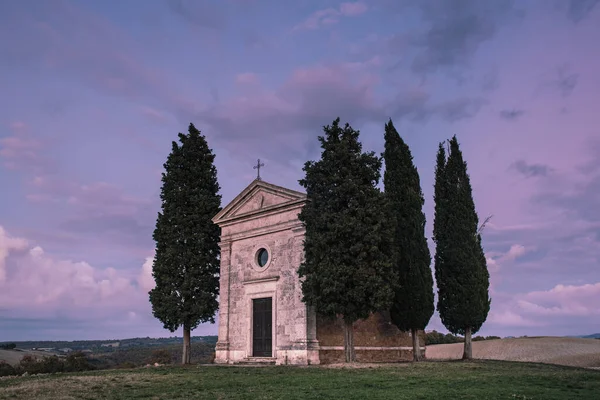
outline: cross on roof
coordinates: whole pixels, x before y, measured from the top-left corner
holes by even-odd
[[[261,164],[260,159],[257,160],[257,165],[254,166],[253,169],[257,169],[257,180],[261,180],[260,173],[260,168],[264,166],[264,163],[262,163]]]

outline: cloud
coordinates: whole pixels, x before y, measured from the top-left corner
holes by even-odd
[[[529,328],[529,333],[547,335],[549,326],[553,328],[556,335],[566,334],[567,335],[591,333],[595,328],[593,321],[600,313],[596,305],[600,300],[600,282],[591,284],[575,285],[567,285],[559,284],[548,290],[535,291],[510,295],[506,294],[499,296],[499,301],[492,300],[492,307],[484,328],[493,331],[503,331],[503,328],[509,328],[508,332],[514,332],[514,328]]]
[[[137,281],[139,285],[143,290],[147,292],[153,289],[156,283],[152,274],[153,273],[153,269],[154,255],[147,258],[142,266],[142,270],[139,276]]]
[[[548,176],[552,169],[548,166],[543,164],[529,164],[523,160],[517,160],[510,166],[518,172],[528,178],[533,177],[544,177]]]
[[[246,73],[242,73],[235,76],[236,83],[241,84],[255,84],[259,83],[259,79],[257,75],[253,73],[248,72]]]
[[[13,236],[0,225],[0,266],[5,265],[5,277],[0,283],[0,319],[2,326],[0,341],[17,340],[95,340],[145,336],[162,337],[172,336],[152,314],[148,294],[155,284],[152,275],[152,266],[154,255],[147,256],[142,265],[131,264],[128,268],[98,267],[87,262],[56,257],[28,239]],[[194,332],[199,335],[215,334],[213,324],[201,324]]]
[[[332,65],[320,65],[295,69],[281,86],[274,90],[257,84],[252,85],[244,91],[201,110],[196,116],[204,123],[209,125],[209,129],[217,134],[221,143],[226,143],[233,152],[243,148],[244,153],[263,148],[263,144],[259,139],[268,135],[270,144],[279,146],[281,159],[302,155],[304,158],[308,141],[307,132],[311,132],[310,142],[321,126],[329,123],[337,116],[358,123],[375,120],[380,121],[385,119],[384,104],[376,100],[374,94],[375,87],[378,81],[375,75],[354,64],[336,64]],[[272,135],[279,131],[281,135]]]
[[[560,284],[547,291],[539,291],[531,292],[519,297],[517,301],[518,306],[527,314],[543,317],[550,316],[579,317],[588,317],[596,315],[600,315],[600,310],[597,306],[600,302],[600,282],[592,284],[576,285],[564,285]]]
[[[152,247],[151,238],[152,231],[159,205],[158,197],[154,199],[146,199],[129,195],[121,188],[115,185],[104,182],[96,182],[89,184],[82,184],[60,177],[49,175],[38,175],[33,178],[28,187],[27,200],[46,206],[51,203],[56,210],[62,210],[62,221],[54,228],[69,234],[76,234],[79,240],[91,240],[95,242],[101,241],[104,245],[148,248]]]
[[[510,310],[504,310],[498,312],[492,309],[489,313],[486,323],[497,326],[504,326],[521,328],[526,327],[538,327],[543,325],[539,322],[537,322],[527,319],[515,312]]]
[[[151,107],[145,106],[140,108],[142,109],[140,110],[142,114],[143,115],[151,121],[160,124],[164,124],[168,122],[169,118],[162,112]]]
[[[579,74],[571,71],[567,65],[563,65],[558,68],[557,73],[557,77],[551,84],[559,91],[560,95],[564,98],[570,96],[574,90],[578,83]]]
[[[146,306],[141,300],[140,292],[134,282],[125,272],[110,268],[95,268],[83,261],[76,261],[55,259],[38,246],[29,247],[28,241],[22,238],[12,237],[0,226],[0,250],[5,256],[5,278],[0,284],[0,303],[11,309],[25,310],[31,308],[42,308],[48,310],[59,310],[65,308],[90,308],[94,309],[106,307],[117,308]],[[134,300],[137,304],[128,304],[127,299]],[[30,250],[24,251],[28,246]]]
[[[514,260],[521,256],[525,254],[526,250],[524,246],[517,244],[511,246],[508,252],[504,255],[504,259],[511,260],[515,261]]]
[[[500,273],[502,268],[509,264],[513,264],[516,260],[524,255],[531,250],[520,244],[512,244],[508,250],[499,252],[490,251],[486,252],[486,261],[488,269],[490,273],[491,293],[497,293],[497,286],[501,283],[502,279]]]
[[[199,27],[220,30],[225,28],[227,24],[227,20],[222,8],[218,7],[216,2],[204,1],[182,0],[167,0],[168,8],[175,14],[189,23]]]
[[[10,129],[16,132],[24,131],[27,127],[27,126],[24,122],[20,121],[15,121],[9,124]]]
[[[9,125],[12,135],[4,137],[0,137],[0,159],[5,167],[12,170],[40,172],[41,171],[47,171],[53,167],[52,163],[45,157],[39,153],[46,143],[34,137],[29,133],[27,125],[20,121],[15,121]]]
[[[143,61],[138,43],[133,40],[130,35],[99,15],[89,12],[73,3],[62,1],[57,1],[50,3],[38,3],[36,13],[31,13],[27,6],[20,4],[11,8],[11,12],[0,26],[0,50],[3,55],[2,60],[7,63],[17,63],[21,69],[27,69],[35,73],[53,72],[55,77],[75,78],[97,91],[131,101],[159,101],[164,109],[189,122],[189,116],[198,108],[197,101],[185,95],[162,70],[150,67]],[[19,45],[15,46],[13,41],[8,37],[19,37]]]
[[[484,74],[481,80],[481,88],[483,92],[491,92],[495,90],[499,87],[499,79],[498,72],[497,70],[493,70]]]
[[[579,74],[569,72],[568,68],[564,67],[561,67],[558,72],[558,78],[556,82],[556,86],[557,86],[560,92],[562,97],[566,97],[570,95],[573,91],[578,83]]]
[[[0,285],[6,281],[6,260],[10,253],[16,251],[21,251],[25,249],[28,244],[25,239],[19,238],[10,237],[1,225],[0,228]]]
[[[312,14],[304,21],[293,28],[294,31],[301,30],[315,30],[325,26],[332,25],[338,23],[342,17],[349,17],[361,15],[368,10],[368,6],[364,3],[359,1],[360,2],[349,2],[343,3],[337,8],[330,8],[318,10]]]
[[[345,16],[354,16],[359,15],[364,13],[368,10],[368,6],[364,3],[359,1],[360,2],[348,2],[340,4],[340,13]]]
[[[549,183],[540,190],[532,200],[537,206],[546,206],[581,222],[592,224],[590,229],[594,229],[594,224],[598,224],[600,229],[600,208],[596,206],[600,203],[600,146],[597,146],[597,141],[588,143],[587,152],[590,156],[589,161],[580,162],[579,168],[573,173],[568,176],[564,176],[562,180]],[[597,239],[600,241],[600,234]]]
[[[412,62],[411,68],[414,73],[425,74],[434,72],[441,68],[459,66],[466,66],[481,44],[491,39],[502,24],[515,13],[512,1],[498,0],[479,1],[475,0],[454,0],[450,1],[420,0],[418,1],[406,1],[402,3],[404,7],[415,7],[419,10],[424,21],[429,24],[429,28],[423,31],[409,34],[409,43],[417,48],[418,52]]]
[[[272,89],[260,84],[245,85],[234,95],[201,110],[196,116],[229,151],[260,154],[264,147],[262,139],[267,137],[272,146],[277,146],[278,152],[268,154],[272,160],[286,162],[291,159],[306,158],[315,144],[314,137],[320,133],[320,127],[329,123],[337,116],[357,127],[367,123],[380,123],[390,116],[398,121],[404,119],[422,123],[434,118],[449,122],[454,122],[475,116],[486,103],[486,99],[464,97],[452,98],[441,101],[434,98],[422,89],[400,90],[398,96],[389,99],[376,95],[380,84],[379,76],[380,62],[378,57],[360,61],[317,65],[295,68],[279,88]],[[253,81],[254,77],[238,74],[238,81]]]
[[[474,117],[487,102],[485,99],[478,97],[471,98],[467,97],[461,97],[441,102],[435,103],[430,100],[431,96],[426,92],[422,90],[413,90],[404,93],[396,98],[391,104],[390,114],[395,118],[401,119],[405,118],[414,122],[427,122],[434,117],[438,117],[442,120],[448,122],[453,122]]]
[[[583,20],[590,14],[600,1],[600,0],[568,0],[567,5],[567,14],[568,18],[575,23],[579,23]],[[565,4],[561,2],[561,5]]]
[[[516,120],[523,116],[525,112],[524,110],[510,109],[512,110],[502,110],[500,113],[500,117],[506,120],[507,120],[511,121]]]

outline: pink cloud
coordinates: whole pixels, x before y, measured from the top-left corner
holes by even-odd
[[[210,130],[222,134],[217,138],[228,143],[229,148],[234,150],[238,147],[247,153],[249,148],[261,145],[255,140],[249,140],[250,137],[262,137],[268,134],[271,145],[277,143],[293,152],[302,151],[306,146],[307,137],[303,132],[307,129],[311,130],[330,122],[337,115],[359,121],[384,118],[383,104],[375,100],[374,89],[378,81],[377,76],[371,72],[372,64],[367,62],[361,66],[357,64],[335,64],[296,68],[282,85],[274,89],[258,85],[247,86],[237,94],[201,111],[199,117],[211,126]],[[272,132],[283,132],[274,136]]]
[[[494,310],[490,310],[486,323],[495,325],[499,326],[518,327],[532,327],[543,326],[543,323],[537,322],[527,319],[520,315],[510,310],[506,310],[498,312]]]
[[[253,73],[248,72],[246,73],[242,73],[237,75],[236,78],[236,83],[241,84],[255,84],[259,83],[259,80],[257,75]]]
[[[525,312],[537,316],[579,316],[588,317],[600,315],[600,309],[597,304],[600,304],[600,282],[594,284],[574,285],[564,285],[560,284],[549,290],[545,291],[536,291],[528,293],[521,297],[518,301],[518,306]]]
[[[39,246],[31,246],[26,239],[10,236],[0,225],[0,266],[5,265],[0,271],[4,271],[4,279],[0,279],[0,304],[9,309],[18,310],[22,313],[45,311],[46,312],[60,312],[64,315],[81,313],[83,310],[87,310],[89,318],[94,318],[93,312],[121,311],[125,313],[129,311],[145,313],[150,312],[146,289],[153,284],[151,273],[151,257],[147,259],[143,266],[139,269],[139,278],[130,272],[109,268],[96,268],[84,261],[74,261],[56,258],[46,252]]]
[[[0,284],[6,281],[6,260],[11,252],[21,251],[27,248],[28,243],[25,239],[19,238],[10,237],[1,225],[0,228]]]
[[[9,126],[12,131],[13,129],[13,132],[19,132],[24,130],[28,127],[27,126],[24,122],[20,121],[13,121]]]
[[[138,275],[137,281],[139,285],[143,290],[147,292],[153,289],[156,284],[154,278],[152,274],[153,268],[154,255],[146,258],[139,276]]]
[[[544,327],[553,326],[570,321],[577,321],[583,318],[587,320],[596,318],[600,315],[600,311],[597,306],[600,302],[600,282],[592,284],[574,285],[557,285],[551,289],[518,294],[499,293],[492,297],[492,305],[485,327],[492,330],[502,327]]]
[[[51,163],[44,156],[40,154],[45,143],[38,139],[31,136],[27,131],[27,126],[21,122],[16,122],[11,124],[11,129],[14,133],[10,136],[0,138],[0,158],[7,169],[24,171],[25,170],[34,171],[48,170]]]

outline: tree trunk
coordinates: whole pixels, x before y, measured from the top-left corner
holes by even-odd
[[[471,327],[467,327],[465,331],[465,332],[464,353],[462,359],[465,360],[471,360],[472,358],[472,350],[471,331]]]
[[[344,340],[345,362],[355,362],[355,356],[353,338],[353,323],[351,322],[344,321]]]
[[[186,325],[184,323],[183,330],[183,345],[182,360],[182,364],[189,364],[190,362],[190,328]]]
[[[413,361],[417,362],[421,360],[421,356],[419,340],[418,331],[417,329],[412,329],[411,332],[412,336],[413,352]]]

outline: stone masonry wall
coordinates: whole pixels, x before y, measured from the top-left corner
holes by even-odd
[[[318,363],[318,352],[314,348],[315,328],[309,329],[309,321],[315,324],[314,318],[308,316],[307,308],[302,299],[297,270],[303,257],[303,229],[297,216],[302,206],[302,198],[278,198],[275,194],[266,192],[261,189],[244,198],[228,214],[240,217],[223,221],[220,225],[222,249],[230,249],[221,259],[221,307],[219,313],[219,338],[216,362],[236,363],[252,358],[252,301],[257,298],[273,297],[273,356],[278,364],[299,364]],[[270,255],[266,266],[260,268],[256,259],[257,251],[264,247]],[[262,209],[282,204],[276,209]]]
[[[274,339],[277,347],[290,345],[297,335],[298,323],[302,324],[303,316],[292,312],[298,307],[294,294],[297,289],[293,266],[294,235],[292,231],[284,231],[232,242],[232,252],[230,286],[230,349],[237,351],[247,351],[248,344],[251,331],[251,300],[246,295],[248,282],[272,278],[276,279],[274,304],[276,325],[275,329],[276,335]],[[255,254],[262,246],[269,251],[271,258],[266,268],[260,270],[255,263]],[[264,296],[269,297],[270,293]]]
[[[390,322],[389,312],[372,314],[368,319],[357,321],[354,325],[354,343],[357,362],[390,362],[412,360],[412,338],[410,333],[402,332]],[[317,337],[321,349],[319,355],[321,364],[344,362],[343,346],[344,342],[343,321],[341,318],[331,319],[317,315]],[[420,331],[420,344],[424,346],[424,337]]]

